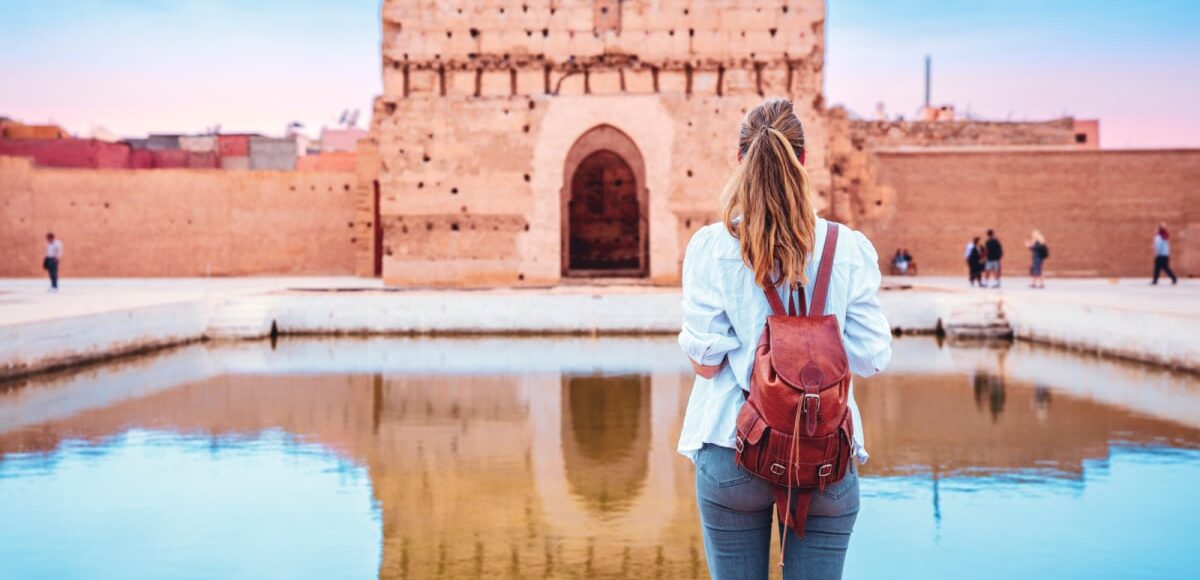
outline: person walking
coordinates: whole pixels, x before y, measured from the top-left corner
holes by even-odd
[[[992,288],[999,288],[1001,279],[1001,262],[1003,255],[1003,248],[1001,243],[995,235],[993,230],[989,229],[987,232],[987,239],[985,243],[985,250],[986,254],[984,267],[983,281],[986,287],[987,279],[992,279]]]
[[[47,271],[51,284],[49,292],[57,292],[58,288],[58,280],[59,268],[63,253],[63,245],[61,240],[57,239],[52,232],[46,235],[47,242],[43,264],[43,268]]]
[[[682,275],[683,317],[679,343],[698,375],[692,389],[677,450],[695,463],[695,483],[707,563],[714,579],[767,579],[774,510],[780,511],[783,578],[840,578],[859,507],[857,464],[868,460],[852,382],[844,390],[830,389],[821,396],[820,422],[835,417],[851,417],[852,435],[836,452],[846,454],[837,477],[820,491],[801,492],[788,485],[781,500],[778,474],[773,483],[738,463],[739,449],[749,449],[739,437],[739,419],[755,397],[763,397],[762,376],[775,373],[755,373],[756,354],[771,312],[772,328],[798,320],[783,313],[782,299],[792,304],[791,313],[813,311],[812,326],[796,324],[800,328],[839,328],[832,343],[819,338],[822,350],[837,349],[844,370],[866,377],[884,370],[891,357],[891,331],[877,296],[882,279],[876,249],[863,234],[816,216],[811,183],[803,164],[806,143],[801,123],[788,100],[770,99],[748,112],[741,124],[738,145],[739,164],[725,189],[723,221],[698,229],[686,249]],[[801,465],[785,458],[785,463],[765,464],[792,478]],[[789,431],[802,415],[794,406],[787,418]],[[760,439],[745,444],[758,446],[776,440],[759,432]],[[791,520],[793,506],[798,514],[804,501],[805,517]]]
[[[969,284],[973,286],[977,285],[982,287],[981,275],[983,270],[984,256],[985,250],[981,243],[981,238],[977,236],[972,241],[968,243],[965,252],[965,259],[968,267],[969,279]]]
[[[1032,288],[1044,288],[1043,267],[1043,262],[1049,255],[1049,251],[1044,238],[1040,231],[1034,229],[1031,234],[1031,239],[1025,244],[1031,253],[1031,264],[1030,271]]]
[[[1174,272],[1171,270],[1169,262],[1170,254],[1170,235],[1164,223],[1160,223],[1156,234],[1154,238],[1154,245],[1155,258],[1152,285],[1157,285],[1160,273],[1164,272],[1172,279],[1172,285],[1177,284],[1178,280]]]

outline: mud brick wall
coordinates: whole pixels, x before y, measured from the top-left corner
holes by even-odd
[[[1027,276],[1031,253],[1023,246],[1034,228],[1044,233],[1052,252],[1044,267],[1048,276],[1149,276],[1153,266],[1152,239],[1158,222],[1166,222],[1172,233],[1172,262],[1177,274],[1200,275],[1200,154],[1200,150],[1109,151],[1009,151],[878,152],[874,175],[880,187],[890,192],[895,201],[876,208],[857,223],[873,240],[885,265],[898,247],[909,248],[923,274],[966,275],[962,254],[966,242],[992,227],[1005,245],[1005,272]]]
[[[571,180],[563,164],[580,137],[601,126],[613,126],[632,142],[644,165],[647,277],[657,284],[677,281],[683,251],[693,231],[717,218],[719,193],[734,164],[737,129],[742,115],[768,95],[793,98],[813,144],[826,143],[822,96],[824,2],[815,0],[767,2],[635,1],[448,2],[386,0],[382,6],[384,91],[373,118],[372,138],[378,142],[385,283],[408,286],[556,285],[564,276],[564,196]],[[809,154],[814,181],[824,200],[831,187],[821,146]]]
[[[45,232],[54,231],[65,243],[62,276],[131,277],[290,274],[353,274],[355,270],[354,174],[313,172],[228,172],[180,169],[154,171],[35,168],[26,158],[0,157],[0,276],[40,276]]]
[[[959,150],[1010,148],[1091,149],[1094,145],[1081,146],[1075,142],[1077,121],[1067,118],[1043,122],[1002,122],[973,120],[945,122],[872,121],[849,119],[844,109],[837,107],[827,111],[828,137],[826,161],[830,171],[830,216],[850,224],[890,214],[898,201],[893,190],[878,181],[878,154],[887,151],[912,151],[933,148],[953,148]]]

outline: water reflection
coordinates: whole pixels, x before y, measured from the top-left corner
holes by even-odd
[[[31,485],[54,485],[60,495],[0,503],[0,521],[43,521],[48,504],[59,504],[66,516],[18,533],[0,530],[0,576],[37,577],[54,559],[71,558],[96,570],[137,570],[140,563],[97,561],[89,539],[68,533],[71,527],[143,530],[149,514],[98,513],[88,486],[100,485],[110,498],[138,498],[166,486],[203,487],[221,472],[234,475],[224,481],[253,481],[259,467],[315,448],[339,458],[332,471],[362,473],[378,508],[377,572],[383,578],[538,577],[703,577],[705,573],[689,462],[673,453],[692,379],[672,340],[373,339],[186,347],[168,354],[34,380],[0,392],[0,497],[15,497]],[[899,340],[892,372],[855,384],[872,459],[863,469],[865,500],[847,571],[858,577],[922,577],[1003,576],[976,568],[996,544],[1021,553],[1028,570],[999,566],[1009,575],[1038,575],[1057,566],[1132,577],[1147,569],[1169,578],[1198,557],[1174,555],[1147,568],[1120,548],[1097,553],[1109,538],[1137,528],[1160,550],[1184,552],[1186,530],[1200,513],[1194,494],[1179,492],[1200,483],[1200,387],[1194,377],[1037,348],[941,348],[934,340]],[[189,481],[113,459],[146,448],[129,433],[156,433],[151,448],[194,450],[202,440],[212,458],[247,457],[245,462],[192,462]],[[225,562],[235,570],[258,570],[251,555],[213,550],[208,528],[171,527],[172,542],[194,559]],[[82,458],[106,467],[112,478],[89,483],[69,475]],[[310,494],[300,510],[338,509],[355,476],[326,500]],[[1137,472],[1159,472],[1176,492],[1147,497]],[[272,481],[272,498],[295,497],[304,477]],[[191,504],[220,514],[227,500],[204,496]],[[268,526],[259,533],[286,537],[311,531]],[[346,523],[332,518],[322,537],[338,537]],[[1042,545],[1072,547],[1046,554]],[[291,445],[274,444],[283,433]]]
[[[566,477],[573,493],[584,499],[589,508],[602,512],[625,511],[640,492],[648,472],[650,433],[650,381],[648,376],[623,375],[619,376],[564,376],[562,380],[564,405],[562,420],[562,452]]]

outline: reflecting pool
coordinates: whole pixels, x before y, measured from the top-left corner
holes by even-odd
[[[693,377],[671,338],[528,338],[430,339],[376,338],[200,345],[0,386],[0,578],[706,578],[690,462],[673,452]],[[929,339],[900,339],[889,373],[855,384],[871,459],[862,469],[863,504],[847,563],[846,578],[1193,578],[1200,566],[1200,378],[1190,375],[1026,345],[948,347]]]

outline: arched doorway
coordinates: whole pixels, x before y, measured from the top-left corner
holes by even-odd
[[[639,150],[629,137],[615,127],[600,125],[588,131],[575,142],[567,156],[564,171],[562,219],[563,237],[562,272],[564,276],[587,277],[618,276],[646,276],[648,272],[647,193],[645,186],[645,167]]]

